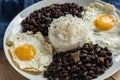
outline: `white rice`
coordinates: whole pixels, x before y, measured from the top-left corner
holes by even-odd
[[[61,18],[55,19],[54,19],[52,23],[51,22],[49,30],[49,34],[48,36],[50,41],[55,48],[57,52],[62,52],[74,49],[78,47],[83,45],[86,41],[88,37],[88,32],[89,34],[88,30],[84,24],[84,22],[81,18],[75,17],[77,16],[73,17],[72,15],[68,14],[68,15],[60,17]]]

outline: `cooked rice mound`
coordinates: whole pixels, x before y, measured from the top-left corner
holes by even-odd
[[[62,52],[74,49],[80,46],[81,46],[87,41],[88,37],[89,30],[85,25],[84,21],[82,19],[75,16],[73,16],[69,14],[65,16],[61,16],[60,18],[56,19],[54,19],[52,23],[50,25],[49,32],[48,36],[50,41],[55,48],[57,52]]]

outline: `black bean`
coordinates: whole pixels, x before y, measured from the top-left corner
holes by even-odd
[[[92,64],[92,67],[96,67],[96,64]]]
[[[112,57],[110,55],[108,58],[109,61],[112,61]]]
[[[107,67],[103,66],[100,68],[106,70],[106,68]]]
[[[99,73],[102,74],[106,71],[104,69],[100,69]]]
[[[86,50],[82,50],[82,53],[88,53],[88,51]]]
[[[68,75],[67,78],[66,76],[64,80],[70,80],[70,77]]]
[[[89,44],[87,43],[83,45],[83,48],[88,49],[89,49]]]
[[[23,32],[26,32],[28,30],[25,28],[23,28]]]
[[[45,71],[44,74],[45,77],[48,77],[49,76],[49,72]]]
[[[59,78],[54,78],[54,80],[59,80]]]
[[[112,52],[110,51],[108,51],[107,55],[110,56],[112,56]]]
[[[72,71],[75,71],[79,68],[75,65],[73,65],[71,68]]]
[[[76,79],[78,76],[79,75],[75,73],[71,75],[72,80]]]
[[[97,76],[96,74],[92,74],[92,77],[93,79],[98,77]]]
[[[67,70],[70,71],[71,69],[71,67],[69,66],[67,66]]]
[[[92,66],[90,65],[92,64],[88,63],[84,65],[88,68]]]
[[[97,48],[100,46],[97,44],[93,45]]]
[[[94,55],[95,59],[97,59],[99,55],[95,54]]]
[[[81,6],[80,9],[81,10],[85,9]]]
[[[61,66],[62,66],[62,63],[61,62],[56,65]]]
[[[80,66],[82,65],[82,62],[78,62],[77,65]]]
[[[91,70],[87,73],[90,75],[95,74],[95,72]]]
[[[68,74],[69,76],[68,71],[63,71],[62,74],[64,77],[68,76]]]
[[[75,49],[76,50],[66,51],[68,52],[57,53],[53,56],[53,60],[49,66],[48,67],[47,71],[45,71],[44,76],[49,78],[50,75],[54,80],[56,79],[61,80],[89,80],[93,79],[102,74],[105,73],[105,70],[110,67],[113,64],[112,59],[112,55],[111,57],[108,53],[112,52],[107,48],[105,47],[106,48],[101,47],[97,44],[94,45],[86,43],[83,47]],[[80,52],[79,58],[80,56],[80,61],[76,63],[74,61],[72,56],[70,55],[75,52],[78,51]]]
[[[51,14],[49,13],[45,13],[45,16],[50,17]]]
[[[88,73],[87,71],[83,73],[83,77],[86,77]]]
[[[87,76],[86,75],[85,80],[91,80],[93,78],[91,76]]]
[[[38,25],[35,19],[31,19],[31,24],[35,25],[33,26],[38,26]]]
[[[31,29],[34,29],[34,26],[32,25],[31,24],[29,28]]]
[[[89,54],[91,54],[91,55],[95,53],[95,51],[90,51]]]
[[[69,62],[70,64],[71,65],[75,63],[73,60]]]
[[[91,61],[90,57],[86,57],[86,61],[87,63],[91,63]]]
[[[96,69],[96,67],[90,67],[90,71],[91,70],[95,71]]]
[[[111,67],[113,63],[112,60],[111,62],[110,60],[109,67]]]
[[[54,80],[54,79],[51,75],[50,77],[49,75],[48,80]]]
[[[99,54],[98,55],[102,57],[104,57],[106,55],[106,51],[101,50]]]
[[[34,28],[33,31],[33,33],[36,33],[37,29],[38,28]]]
[[[89,49],[90,51],[94,51],[94,49],[92,45],[89,45]]]
[[[83,59],[87,57],[87,54],[83,54],[79,57],[82,58],[83,58]]]
[[[106,68],[109,68],[110,66],[109,60],[106,60],[104,65],[105,65]]]
[[[100,47],[97,47],[95,50],[97,53],[100,52],[101,48],[100,50]]]
[[[57,70],[61,70],[62,68],[62,66],[58,66],[57,69]]]
[[[24,26],[25,29],[29,29],[30,24],[24,24],[25,28]]]

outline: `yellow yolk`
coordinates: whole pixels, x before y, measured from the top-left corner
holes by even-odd
[[[100,16],[95,20],[95,25],[98,30],[107,30],[111,29],[114,25],[115,21],[114,17],[108,14],[104,14]]]
[[[36,54],[36,50],[35,49],[32,45],[28,44],[26,44],[18,46],[15,50],[15,53],[19,59],[24,60],[32,60]]]

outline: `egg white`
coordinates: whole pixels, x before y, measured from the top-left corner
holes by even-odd
[[[15,35],[10,36],[8,42],[8,43],[10,42],[13,44],[9,47],[9,51],[11,55],[14,62],[18,64],[16,65],[18,65],[20,69],[28,71],[39,72],[41,72],[47,69],[44,67],[47,66],[51,63],[52,59],[52,49],[53,51],[51,44],[49,44],[46,42],[45,41],[45,40],[41,33],[31,34],[33,33],[29,32],[27,33],[22,33]],[[36,49],[36,53],[35,57],[31,60],[27,61],[21,60],[16,56],[14,50],[15,52],[16,47],[20,46],[18,45],[22,45],[25,44],[30,44]]]
[[[83,19],[87,25],[87,26],[91,31],[91,35],[89,37],[93,44],[99,44],[101,46],[105,47],[105,46],[109,48],[113,53],[113,55],[119,54],[120,52],[120,22],[118,14],[116,12],[116,8],[112,5],[108,3],[104,4],[99,3],[97,2],[93,2],[95,3],[91,3],[86,9],[85,13],[83,17]],[[97,30],[94,24],[95,20],[101,15],[103,14],[108,14],[112,16],[113,16],[116,21],[115,24],[112,29],[105,31],[101,31]]]

